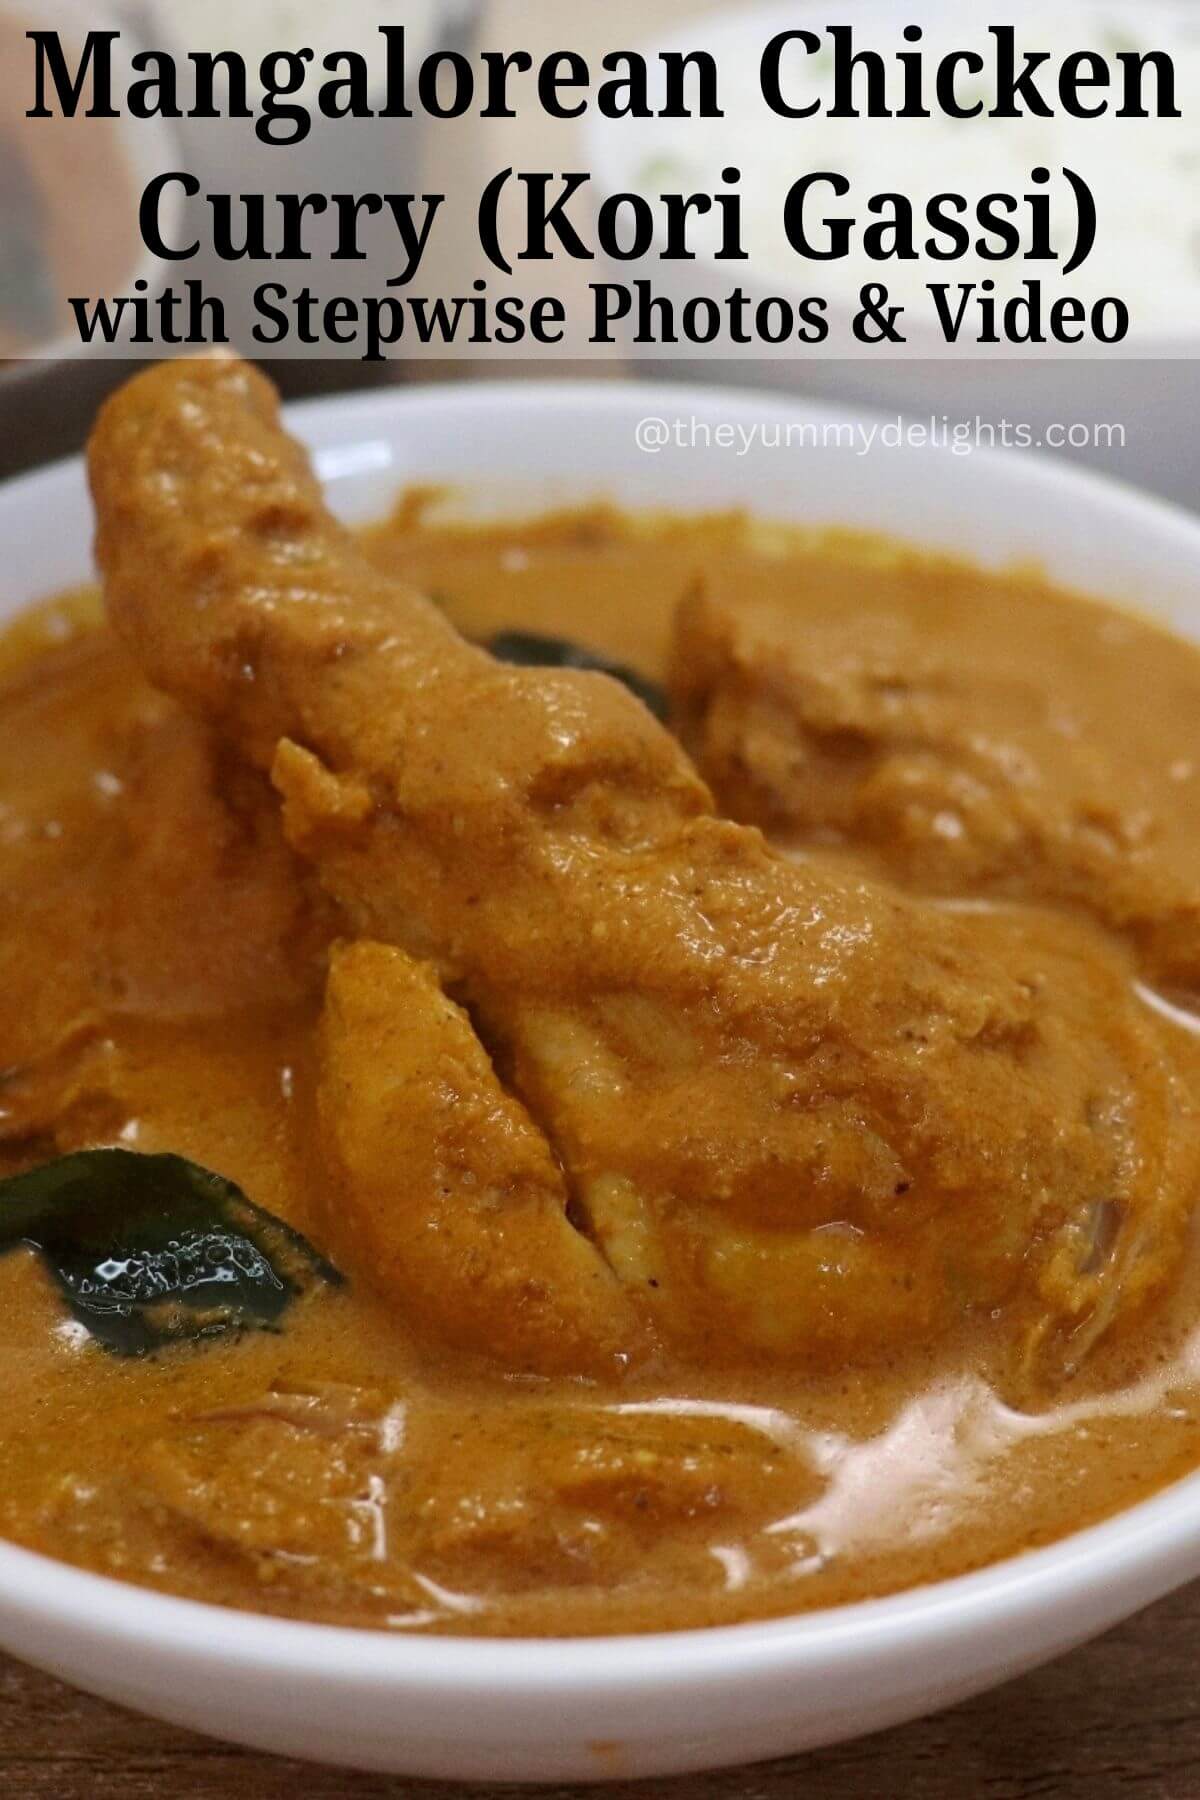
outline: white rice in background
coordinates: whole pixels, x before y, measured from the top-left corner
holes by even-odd
[[[1128,301],[1136,328],[1195,330],[1200,314],[1200,134],[1195,107],[1200,97],[1200,6],[1168,0],[1118,0],[976,10],[915,0],[910,6],[727,8],[671,43],[710,49],[719,61],[724,120],[649,121],[622,129],[624,183],[646,191],[719,189],[726,164],[741,169],[746,244],[753,273],[794,290],[853,301],[864,281],[882,281],[906,299],[929,281],[956,283],[992,279],[1001,298],[1030,276],[1088,301],[1113,293]],[[909,21],[923,25],[928,97],[938,57],[953,49],[978,49],[990,68],[995,55],[987,24],[1015,23],[1019,48],[1050,52],[1047,76],[1073,51],[1093,49],[1112,59],[1120,51],[1167,50],[1175,59],[1180,120],[968,119],[784,119],[770,112],[759,87],[759,58],[775,31],[806,28],[819,34],[833,20],[856,23],[855,48],[874,48],[889,62]],[[951,189],[973,201],[988,191],[1028,192],[1030,171],[1041,164],[1052,170],[1057,247],[1065,258],[1074,230],[1060,170],[1077,169],[1093,190],[1099,213],[1097,242],[1087,262],[1060,286],[1057,263],[994,262],[969,251],[959,261],[870,262],[858,252],[837,263],[799,258],[783,233],[784,198],[793,181],[812,170],[837,171],[852,182],[851,194],[839,199],[826,185],[815,190],[806,213],[818,238],[822,217],[851,216],[868,225],[867,200],[876,192],[902,191],[914,204],[918,249],[928,234],[923,215],[928,196]],[[830,93],[831,49],[809,57],[797,46],[788,62],[787,96],[798,104]],[[962,76],[962,99],[991,103],[988,77]],[[1045,79],[1041,90],[1056,104],[1057,80]],[[722,264],[732,282],[748,265]]]

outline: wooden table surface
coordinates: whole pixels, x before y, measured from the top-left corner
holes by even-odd
[[[0,1795],[6,1800],[303,1800],[504,1800],[524,1794],[558,1800],[608,1794],[614,1800],[899,1800],[1109,1800],[1133,1794],[1140,1800],[1200,1800],[1200,1582],[1056,1664],[940,1716],[848,1745],[789,1761],[701,1777],[594,1788],[522,1789],[425,1783],[302,1765],[246,1752],[138,1718],[0,1658]]]

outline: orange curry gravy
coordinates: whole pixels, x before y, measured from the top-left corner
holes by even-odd
[[[7,1376],[0,1530],[15,1541],[94,1570],[210,1601],[320,1620],[438,1632],[585,1634],[726,1623],[855,1600],[960,1572],[1049,1540],[1131,1503],[1200,1460],[1200,1260],[1192,1246],[1135,1331],[1109,1334],[1043,1384],[1013,1384],[1009,1321],[975,1314],[927,1347],[839,1368],[663,1355],[619,1382],[514,1377],[420,1343],[360,1281],[307,1295],[281,1329],[120,1361],[88,1342],[31,1252],[0,1259],[0,1350]],[[1200,701],[1200,655],[1130,617],[1053,592],[1029,576],[987,576],[871,543],[795,538],[728,519],[635,522],[602,510],[486,529],[440,526],[413,502],[368,537],[373,556],[435,596],[468,637],[517,628],[574,639],[662,680],[673,658],[676,721],[726,809],[763,825],[789,852],[898,881],[949,906],[987,908],[1031,947],[1124,971],[1191,1091],[1200,1094],[1189,958],[1200,958],[1200,775],[1190,759]],[[222,1173],[319,1242],[321,1171],[312,1153],[313,1042],[333,921],[244,774],[138,676],[85,593],[34,610],[0,644],[0,1175],[89,1143],[178,1152]]]

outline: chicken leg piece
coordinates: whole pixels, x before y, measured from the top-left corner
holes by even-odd
[[[563,1257],[549,1249],[542,1269],[561,1317],[574,1308],[580,1353],[647,1314],[657,1332],[697,1358],[839,1360],[892,1354],[977,1312],[1009,1309],[1015,1340],[1071,1364],[1101,1330],[1130,1315],[1175,1269],[1197,1168],[1197,1121],[1174,1073],[1164,1028],[1134,1000],[1117,953],[1010,918],[952,917],[880,887],[775,856],[759,833],[714,816],[709,793],[676,741],[618,684],[597,674],[504,667],[462,641],[428,601],[377,572],[327,510],[305,452],[283,433],[270,384],[236,360],[175,361],[138,376],[104,408],[89,448],[99,556],[111,619],[151,677],[273,775],[291,844],[313,862],[359,937],[405,951],[465,1009],[503,1082],[545,1134],[571,1198],[551,1227],[578,1226],[615,1278],[573,1297]],[[356,1026],[341,998],[338,1030],[327,1035],[324,1116],[336,1140],[339,1108],[356,1104],[347,1071]],[[375,1167],[368,1199],[341,1206],[344,1234],[371,1209],[396,1208],[393,1232],[409,1217],[399,1172],[394,1200]],[[536,1366],[517,1308],[490,1348],[508,1366]],[[377,1011],[359,985],[360,1027],[388,1054]],[[401,1257],[381,1276],[402,1306],[413,1281]],[[449,1295],[470,1262],[459,1253],[444,1260]]]

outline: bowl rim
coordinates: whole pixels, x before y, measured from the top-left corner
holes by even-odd
[[[501,1637],[410,1634],[267,1615],[174,1595],[89,1571],[0,1539],[0,1616],[107,1647],[152,1652],[166,1664],[219,1663],[223,1669],[254,1674],[313,1676],[344,1692],[364,1689],[546,1699],[623,1693],[635,1683],[643,1695],[825,1670],[868,1670],[896,1654],[1014,1631],[1058,1608],[1066,1616],[1092,1596],[1103,1596],[1103,1622],[1120,1615],[1112,1596],[1128,1591],[1129,1612],[1200,1574],[1200,1466],[1132,1505],[1066,1536],[966,1573],[877,1598],[742,1624],[594,1637]],[[376,392],[326,396],[287,407],[286,418],[321,456],[322,443],[349,442],[381,418],[394,428],[399,414],[489,415],[501,427],[518,405],[524,414],[602,412],[631,421],[657,409],[726,418],[743,408],[759,419],[870,420],[869,409],[773,397],[758,390],[664,382],[564,379],[426,383]],[[1018,499],[1022,486],[1106,505],[1115,526],[1137,522],[1200,562],[1200,521],[1182,507],[1056,457],[980,449],[971,460],[1000,467]],[[82,458],[74,455],[0,483],[0,506],[18,504],[37,488],[82,479]],[[950,451],[932,444],[912,453],[949,460]]]

